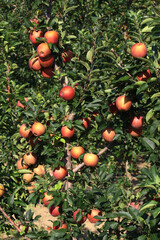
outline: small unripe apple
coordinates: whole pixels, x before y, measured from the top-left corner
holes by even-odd
[[[130,52],[131,50],[131,55],[136,58],[141,57],[145,57],[147,53],[147,49],[144,43],[137,43],[132,46]]]
[[[31,136],[31,128],[29,128],[25,125],[27,124],[22,124],[20,127],[19,132],[22,137],[27,138],[30,136]]]
[[[36,136],[40,136],[44,134],[46,130],[45,126],[41,123],[39,122],[35,122],[32,126],[32,133]]]
[[[75,95],[75,91],[74,88],[73,88],[70,86],[64,86],[60,91],[60,97],[63,98],[63,99],[68,101],[73,99]]]
[[[143,116],[132,116],[130,119],[130,123],[133,128],[138,129],[142,127],[144,119]]]
[[[119,111],[128,111],[130,108],[132,104],[132,102],[129,97],[128,97],[124,95],[120,96],[116,99],[116,106]]]
[[[106,141],[111,142],[112,142],[115,135],[115,131],[111,128],[110,127],[106,128],[106,129],[102,131],[102,136]]]
[[[61,180],[67,175],[67,171],[66,167],[58,166],[60,167],[56,167],[53,171],[53,175],[56,179]]]
[[[86,153],[85,155],[84,153],[83,161],[87,167],[88,166],[95,167],[98,163],[99,159],[97,155],[92,153]]]
[[[96,209],[92,209],[88,215],[87,216],[88,220],[92,223],[95,223],[101,220],[99,219],[97,219],[93,217],[100,215],[98,216],[102,216],[102,212],[100,210]]]

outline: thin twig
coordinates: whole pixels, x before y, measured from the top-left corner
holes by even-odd
[[[120,63],[117,63],[116,61],[116,63],[120,68],[124,70],[123,66],[122,65],[121,66],[122,62],[121,60]],[[131,78],[132,78],[133,81],[136,82],[131,74],[126,71],[126,74]],[[119,57],[117,53],[115,52],[113,48],[111,50],[116,57],[117,59]]]
[[[22,232],[21,231],[20,229],[13,221],[2,208],[0,205],[0,210],[5,217],[7,218],[11,225],[15,227],[18,233]],[[26,240],[30,240],[30,238],[26,237],[25,236]]]

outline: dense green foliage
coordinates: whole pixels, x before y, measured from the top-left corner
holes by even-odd
[[[21,221],[22,224],[31,227],[26,235],[31,239],[80,239],[99,239],[158,240],[160,236],[160,193],[160,171],[159,167],[160,121],[159,117],[160,103],[160,86],[159,82],[160,56],[160,12],[159,1],[127,1],[91,0],[29,1],[12,1],[1,0],[0,10],[0,106],[0,183],[4,185],[5,193],[0,199],[2,208],[9,216]],[[30,31],[34,29],[45,31],[52,29],[59,33],[60,38],[58,46],[50,44],[56,63],[60,70],[56,69],[53,77],[48,79],[43,77],[40,71],[31,71],[28,64],[30,59],[37,54],[36,47],[29,40]],[[38,218],[34,219],[31,210],[25,211],[29,204],[41,203],[46,191],[52,194],[54,198],[49,204],[49,208],[52,204],[61,206],[60,221],[67,222],[68,230],[55,230],[48,232],[43,229],[39,230],[34,223]],[[84,166],[77,172],[73,171],[75,164],[83,163],[83,155],[77,160],[72,158],[71,164],[68,168],[68,176],[61,181],[56,180],[50,173],[56,167],[60,165],[64,166],[70,154],[67,150],[78,145],[82,146],[86,152],[91,152],[99,155],[99,163],[95,168]],[[36,192],[29,194],[26,188],[27,184],[23,181],[22,175],[29,170],[17,170],[16,162],[27,152],[33,151],[37,155],[38,163],[45,165],[46,174],[41,177],[35,174]],[[95,226],[103,223],[96,233],[86,231],[83,224],[77,224],[73,219],[73,212],[78,209],[84,210],[86,214],[93,208],[97,208],[103,212]],[[35,147],[30,145],[28,139],[22,138],[19,133],[19,127],[24,123],[31,126],[36,121],[40,122],[46,126],[46,131],[44,135],[34,138],[39,141]],[[139,114],[144,116],[143,132],[141,136],[137,138],[131,136],[128,132],[130,116]],[[132,101],[132,106],[128,112],[111,113],[109,106],[116,101],[117,97],[126,94]],[[147,56],[143,58],[133,58],[130,52],[131,46],[137,42],[144,42],[147,48]],[[69,85],[75,88],[76,95],[72,101],[65,101],[60,97],[59,93],[66,79]],[[69,140],[61,137],[61,127],[65,125],[76,128],[74,137]],[[102,137],[102,130],[108,127],[112,127],[116,134],[113,142],[107,143]],[[0,221],[0,231],[9,235],[13,228],[1,214]],[[64,63],[60,53],[69,48],[73,53],[73,57],[70,63]],[[151,78],[146,81],[137,81],[137,74],[148,69],[151,71]],[[85,129],[82,123],[82,118],[90,118],[89,128]],[[73,185],[71,189],[65,189],[66,180]],[[29,21],[35,18],[39,20],[39,26]],[[18,99],[24,105],[24,109],[17,106]],[[135,202],[139,205],[138,209],[131,206],[131,202]],[[74,112],[73,120],[65,117]],[[98,153],[105,147],[109,149],[102,154]],[[141,161],[145,167],[141,171],[139,166]],[[82,218],[82,211],[80,211],[77,220]],[[25,102],[24,97],[28,97],[29,102]],[[94,112],[99,113],[93,117]],[[31,171],[35,166],[30,166]]]

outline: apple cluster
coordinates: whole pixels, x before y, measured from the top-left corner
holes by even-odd
[[[102,216],[102,212],[100,210],[96,209],[91,209],[89,213],[85,213],[85,210],[82,210],[82,218],[78,220],[77,219],[76,215],[79,213],[80,209],[79,209],[73,212],[73,218],[75,222],[79,224],[83,224],[87,219],[92,223],[95,223],[101,220],[99,219],[97,219],[96,216]],[[49,212],[53,217],[57,217],[61,215],[62,210],[61,205],[57,206],[56,207],[53,203],[49,208]],[[53,194],[47,194],[47,192],[45,192],[42,200],[44,205],[47,207],[49,204],[54,198],[52,195]],[[62,222],[61,225],[55,226],[53,226],[54,231],[55,230],[59,230],[63,228],[66,229],[67,229],[67,227],[66,223]]]
[[[33,57],[29,60],[29,68],[32,70],[37,71],[41,71],[42,76],[46,78],[51,78],[54,74],[54,69],[55,57],[51,49],[49,44],[53,44],[59,47],[59,36],[58,32],[54,30],[47,31],[44,33],[40,30],[35,31],[35,29],[30,31],[30,37],[29,35],[30,40],[32,43],[37,49],[37,56]],[[65,63],[67,63],[71,61],[72,55],[72,51],[70,50],[65,50],[61,51],[60,48],[59,49],[61,52],[61,57]],[[39,26],[39,21],[35,19],[31,19],[30,21],[35,23]]]

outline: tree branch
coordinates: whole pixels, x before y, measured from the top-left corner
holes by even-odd
[[[0,205],[0,210],[5,217],[7,218],[11,225],[15,227],[18,233],[22,232],[21,231],[20,229],[13,221],[2,208]],[[26,240],[30,240],[30,238],[26,237],[25,236]]]

